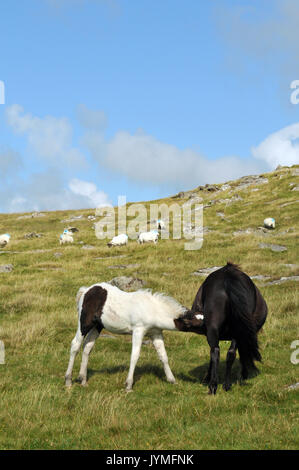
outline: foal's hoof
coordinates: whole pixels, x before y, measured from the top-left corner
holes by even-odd
[[[80,376],[79,374],[77,381],[78,379],[78,381],[81,385],[82,386],[87,386],[87,381],[86,377]]]
[[[72,378],[70,377],[65,377],[65,386],[67,387],[71,387],[72,385]]]
[[[126,381],[125,383],[126,387],[126,389],[125,387],[126,392],[131,392],[133,388],[133,382],[130,382]]]
[[[175,378],[171,378],[167,379],[167,381],[168,382],[175,385],[177,384],[177,382]]]

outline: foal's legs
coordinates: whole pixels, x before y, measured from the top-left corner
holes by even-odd
[[[126,388],[127,392],[132,390],[133,382],[134,371],[139,357],[143,338],[145,333],[145,329],[142,327],[138,327],[133,330],[132,337],[132,348],[130,366],[128,375],[126,381]]]
[[[153,334],[152,333],[152,338],[153,344],[157,352],[159,358],[163,364],[165,373],[166,375],[167,381],[171,383],[176,383],[175,379],[170,368],[168,363],[168,359],[164,343],[163,336],[162,332],[158,332]]]
[[[225,381],[223,385],[223,390],[228,391],[231,387],[231,372],[232,366],[236,357],[236,341],[232,340],[231,344],[227,353],[226,362],[226,368]]]
[[[78,328],[77,332],[71,343],[70,357],[68,367],[65,376],[65,385],[67,386],[71,386],[72,384],[72,371],[74,363],[76,356],[80,349],[84,337],[81,333],[80,328]]]
[[[79,377],[78,378],[81,383],[81,385],[86,385],[87,377],[87,367],[89,356],[90,353],[100,333],[99,332],[96,328],[91,329],[85,338],[83,348],[82,359],[80,368]]]

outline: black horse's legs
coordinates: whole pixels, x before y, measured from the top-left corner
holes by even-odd
[[[220,354],[219,341],[219,334],[217,328],[210,328],[207,333],[207,339],[210,346],[210,357],[209,376],[210,374],[209,381],[209,394],[216,394],[218,383],[218,367]]]
[[[223,390],[228,391],[231,387],[231,372],[232,366],[236,357],[236,341],[232,340],[231,344],[227,353],[226,362],[226,368],[225,381],[223,385]]]
[[[210,360],[208,371],[203,380],[203,383],[207,385],[208,385],[211,379],[211,367],[212,365]]]

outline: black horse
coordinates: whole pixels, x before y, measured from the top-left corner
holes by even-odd
[[[227,354],[225,380],[223,387],[227,392],[231,387],[231,369],[236,356],[236,352],[238,348],[242,370],[242,379],[247,379],[249,369],[256,369],[254,361],[262,361],[258,346],[257,333],[265,322],[267,315],[267,305],[260,292],[250,278],[236,265],[228,262],[227,265],[210,274],[203,283],[198,291],[191,309],[181,318],[174,320],[177,328],[182,331],[187,331],[208,336],[207,340],[210,347],[210,364],[206,379],[209,384],[209,394],[216,394],[218,382],[218,368],[220,353],[219,340],[232,340]]]

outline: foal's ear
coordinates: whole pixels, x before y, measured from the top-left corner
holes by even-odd
[[[174,319],[174,321],[176,328],[180,331],[188,331],[188,328],[185,322],[185,319],[183,318],[177,318],[179,319]]]

